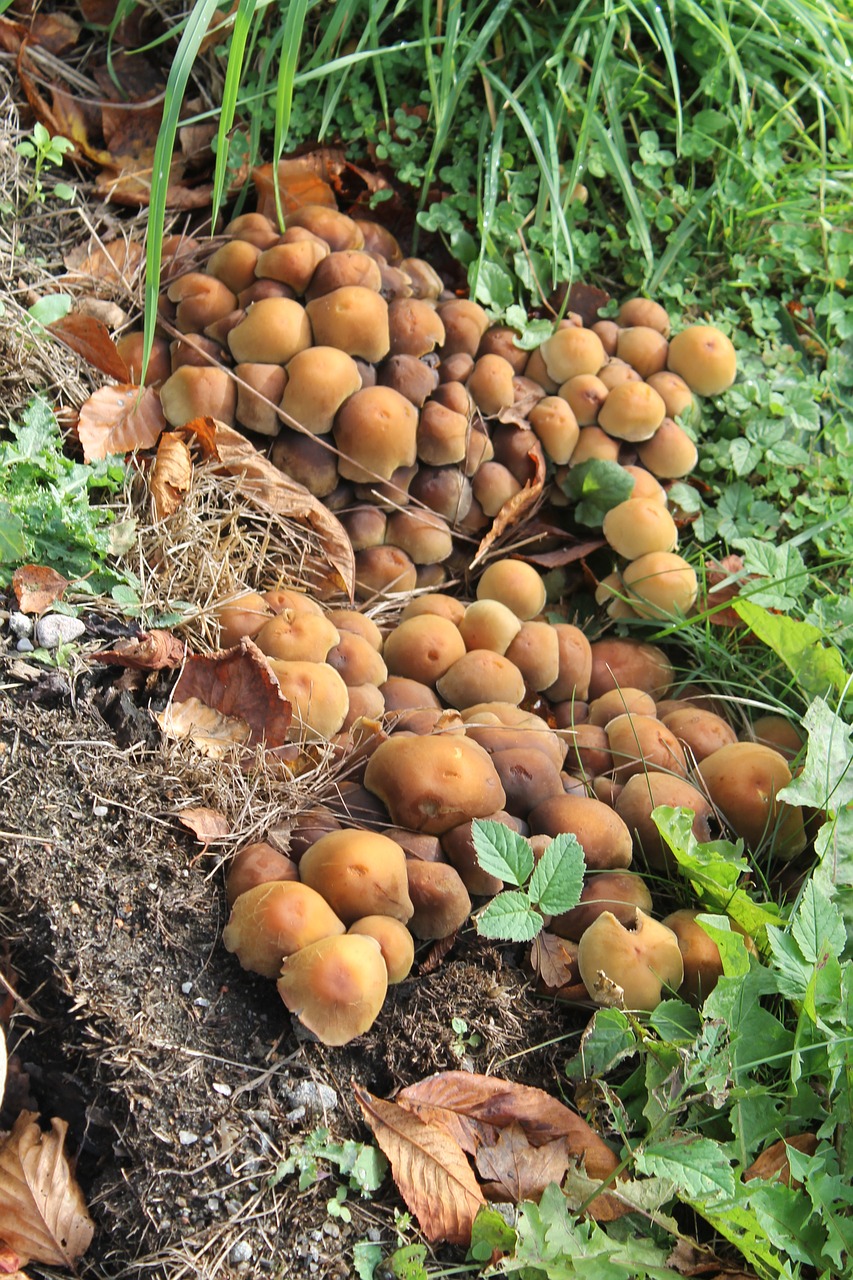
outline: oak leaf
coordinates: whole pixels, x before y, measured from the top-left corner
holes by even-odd
[[[62,596],[69,583],[67,579],[50,567],[38,565],[24,565],[15,571],[12,580],[12,586],[21,612],[28,614],[41,614]]]
[[[86,463],[110,456],[153,447],[167,425],[156,390],[149,388],[142,388],[130,385],[102,386],[80,407],[77,431]]]
[[[432,1242],[444,1241],[465,1246],[470,1244],[473,1220],[485,1200],[463,1151],[446,1132],[423,1122],[418,1116],[393,1103],[379,1099],[355,1084],[355,1096],[379,1146],[390,1162],[393,1178],[407,1206],[416,1217],[423,1233]]]
[[[35,1113],[25,1111],[21,1113],[0,1151],[0,1239],[19,1255],[22,1266],[31,1259],[49,1265],[70,1268],[84,1254],[92,1240],[94,1226],[63,1149],[67,1130],[66,1122],[53,1118],[50,1132],[43,1132],[36,1121]]]
[[[173,432],[161,434],[149,485],[155,516],[158,520],[171,516],[179,509],[191,485],[192,473],[192,460],[189,447],[181,436]]]

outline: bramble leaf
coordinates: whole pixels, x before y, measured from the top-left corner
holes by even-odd
[[[472,839],[480,867],[488,873],[509,884],[519,886],[527,880],[534,868],[534,858],[529,842],[505,825],[494,821],[477,819],[472,824]]]
[[[547,847],[542,857],[533,870],[528,890],[531,900],[536,903],[544,914],[557,915],[572,909],[579,902],[585,869],[584,851],[573,833],[563,833],[556,836]]]

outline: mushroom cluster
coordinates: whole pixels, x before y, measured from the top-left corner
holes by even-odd
[[[394,917],[376,939],[384,955],[386,933],[429,940],[449,936],[468,919],[472,897],[492,896],[504,886],[478,865],[472,837],[473,820],[488,817],[530,838],[538,855],[558,834],[573,833],[584,850],[587,872],[580,905],[550,922],[551,930],[577,948],[578,973],[592,999],[607,1003],[617,987],[628,1007],[649,1008],[684,979],[690,998],[705,998],[713,979],[705,951],[699,978],[681,952],[698,946],[695,929],[666,927],[651,917],[652,895],[636,865],[659,877],[671,871],[670,854],[651,817],[659,804],[692,810],[695,838],[708,842],[715,822],[742,838],[752,854],[790,860],[806,847],[802,811],[777,803],[776,795],[791,779],[789,761],[798,744],[787,723],[762,718],[744,738],[693,689],[673,699],[674,668],[660,647],[632,639],[606,638],[590,643],[578,627],[544,619],[545,587],[537,571],[520,560],[502,559],[487,566],[471,604],[441,592],[414,596],[385,635],[371,618],[354,610],[327,610],[296,590],[243,595],[218,610],[224,644],[252,635],[294,706],[294,736],[330,740],[345,753],[360,734],[360,753],[334,803],[316,806],[293,820],[287,858],[267,846],[236,859],[228,883],[234,905],[225,940],[246,967],[276,978],[285,1001],[320,1038],[344,1034],[338,1022],[330,1029],[301,1003],[309,952],[320,968],[349,943],[330,941],[366,917]],[[303,924],[306,895],[322,899],[316,926],[283,944],[275,901],[260,887],[268,881],[299,881],[300,888],[274,891]],[[365,850],[378,842],[388,854],[382,876]],[[384,958],[388,974],[405,976],[412,959],[405,962]],[[373,1021],[385,992],[366,1004]],[[266,930],[261,942],[246,940],[245,931]],[[354,932],[376,936],[363,921]]]
[[[170,281],[160,301],[161,326],[177,337],[158,336],[147,380],[158,386],[165,418],[176,428],[202,413],[268,439],[272,461],[339,514],[355,549],[357,590],[363,600],[385,592],[440,587],[453,564],[454,536],[478,540],[500,510],[551,463],[557,473],[599,457],[624,464],[635,483],[630,499],[608,515],[604,535],[628,565],[602,590],[612,606],[645,617],[689,608],[695,598],[695,574],[674,551],[677,539],[662,483],[686,476],[697,461],[695,444],[679,422],[696,416],[696,397],[725,391],[735,377],[735,352],[728,338],[710,325],[689,325],[670,340],[670,319],[661,305],[640,297],[625,302],[616,319],[586,325],[571,312],[535,351],[522,350],[512,329],[492,323],[480,304],[453,295],[426,260],[405,257],[395,238],[379,224],[347,216],[331,207],[309,204],[287,215],[283,233],[262,212],[242,214],[233,220],[205,266]],[[132,333],[118,344],[131,371],[140,366],[141,337]]]

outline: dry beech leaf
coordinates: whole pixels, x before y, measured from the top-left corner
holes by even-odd
[[[536,1147],[529,1143],[522,1127],[517,1124],[511,1124],[500,1132],[494,1145],[480,1147],[476,1156],[477,1171],[483,1182],[483,1189],[488,1200],[509,1203],[516,1203],[523,1200],[539,1201],[544,1190],[552,1182],[560,1184],[568,1170],[570,1162],[567,1139],[563,1137]]]
[[[153,447],[167,426],[157,393],[153,388],[142,388],[130,385],[100,387],[80,408],[77,429],[86,463],[110,456]]]
[[[584,1161],[587,1173],[591,1178],[602,1180],[608,1177],[618,1165],[617,1156],[580,1116],[542,1090],[491,1077],[460,1071],[452,1071],[437,1074],[403,1090],[396,1098],[399,1105],[415,1109],[424,1104],[454,1112],[464,1121],[493,1125],[499,1130],[515,1123],[520,1125],[532,1146],[539,1146],[558,1138],[567,1138],[571,1159]]]
[[[544,929],[534,940],[531,948],[530,965],[542,986],[550,992],[577,985],[580,981],[577,963],[577,945]],[[585,989],[581,982],[580,989],[585,995]]]
[[[44,1133],[36,1122],[35,1113],[23,1111],[17,1119],[10,1134],[0,1149],[0,1239],[19,1255],[23,1265],[31,1259],[49,1265],[71,1268],[89,1247],[94,1231],[94,1226],[63,1149],[68,1126],[63,1120],[52,1119],[50,1132]]]
[[[818,1138],[810,1133],[804,1133],[776,1141],[763,1151],[743,1173],[743,1181],[757,1178],[768,1180],[778,1177],[779,1181],[786,1186],[791,1185],[791,1174],[787,1148],[792,1147],[796,1150],[809,1156],[815,1155],[818,1144]]]
[[[202,416],[193,419],[183,425],[180,430],[182,434],[189,434],[192,440],[198,445],[203,461],[211,458],[219,460],[219,456],[216,445],[216,420],[210,417]]]
[[[245,496],[279,516],[306,521],[321,539],[325,553],[340,580],[340,584],[349,596],[353,596],[355,567],[352,545],[339,521],[321,502],[300,485],[282,473],[265,458],[239,433],[217,421],[215,443],[220,460],[213,470],[240,477],[239,489]]]
[[[21,1260],[18,1254],[0,1241],[0,1274],[7,1280],[28,1280],[24,1272],[19,1269]]]
[[[105,325],[95,317],[73,312],[68,315],[46,326],[47,330],[59,341],[84,359],[92,367],[121,383],[128,384],[129,373],[126,363],[119,353]]]
[[[31,32],[34,42],[45,48],[51,53],[58,56],[70,50],[76,45],[80,31],[80,26],[70,15],[59,12],[51,14],[36,14],[33,18]]]
[[[337,209],[338,205],[334,192],[328,181],[328,171],[324,161],[323,150],[308,155],[278,162],[279,194],[283,213],[287,214],[306,204],[315,204]],[[252,177],[256,193],[257,211],[265,214],[275,222],[277,218],[274,184],[274,167],[271,162],[252,169]],[[340,154],[344,154],[328,151],[327,155]]]
[[[190,830],[203,845],[230,835],[231,829],[231,824],[225,814],[215,809],[204,807],[191,807],[183,810],[177,815],[178,821]]]
[[[470,1243],[473,1220],[485,1200],[463,1151],[446,1132],[426,1124],[412,1113],[395,1104],[377,1098],[355,1084],[355,1095],[367,1123],[374,1135],[379,1146],[390,1162],[393,1178],[407,1206],[416,1217],[423,1233],[432,1242],[447,1242],[466,1246]]]
[[[118,641],[113,649],[100,651],[90,655],[91,660],[108,665],[151,671],[176,668],[182,665],[186,656],[186,645],[170,631],[156,630]]]
[[[534,465],[535,471],[533,478],[529,481],[502,506],[495,517],[489,530],[480,543],[475,556],[471,563],[472,568],[482,560],[499,537],[519,522],[522,518],[539,499],[544,489],[546,471],[543,456],[531,452],[528,456]]]
[[[181,436],[173,432],[161,434],[149,483],[149,487],[156,519],[161,520],[174,514],[180,507],[191,485],[192,471],[192,461],[189,447]]]
[[[38,565],[24,565],[15,571],[12,580],[12,586],[20,611],[26,614],[41,614],[62,596],[69,583],[67,579],[50,567]]]
[[[99,245],[89,252],[73,251],[67,255],[64,260],[69,273],[67,277],[74,281],[87,281],[112,286],[127,285],[136,274],[144,261],[144,248],[137,241],[120,238]]]
[[[203,754],[214,759],[223,759],[235,745],[248,745],[251,731],[247,722],[238,716],[229,716],[210,706],[198,698],[190,697],[177,704],[169,704],[166,709],[155,717],[168,738],[190,739]]]
[[[185,726],[192,709],[181,705],[196,700],[195,715],[205,708],[217,716],[245,726],[246,732],[238,740],[252,747],[264,742],[269,749],[285,745],[291,720],[291,705],[285,697],[264,656],[252,641],[244,638],[238,646],[217,655],[193,655],[189,657],[173,691],[170,707],[160,720],[162,726]],[[207,717],[207,728],[215,727],[217,720]]]

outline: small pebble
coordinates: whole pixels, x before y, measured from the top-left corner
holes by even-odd
[[[48,649],[53,649],[76,640],[86,632],[85,624],[80,619],[60,614],[47,614],[40,618],[36,626],[36,639],[39,646]]]
[[[212,1087],[214,1091],[224,1097],[230,1097],[232,1093],[232,1090],[230,1086],[224,1083],[217,1082],[213,1082]]]
[[[181,1130],[178,1135],[181,1145],[186,1146],[194,1145],[199,1139],[199,1135],[189,1131]]]
[[[19,652],[32,652],[35,647],[31,641],[24,637],[17,641],[16,646],[16,650]]]
[[[238,1241],[231,1248],[228,1255],[229,1261],[232,1265],[237,1265],[251,1261],[253,1254],[252,1248],[247,1241]]]
[[[93,807],[93,816],[100,817],[104,817],[109,813],[108,806],[100,804]]]
[[[10,632],[19,639],[27,639],[31,637],[34,629],[32,620],[26,615],[17,611],[13,611],[9,617],[8,624]]]
[[[184,982],[181,986],[181,990],[183,994],[188,995],[191,991],[193,987],[193,983],[190,981]]]

